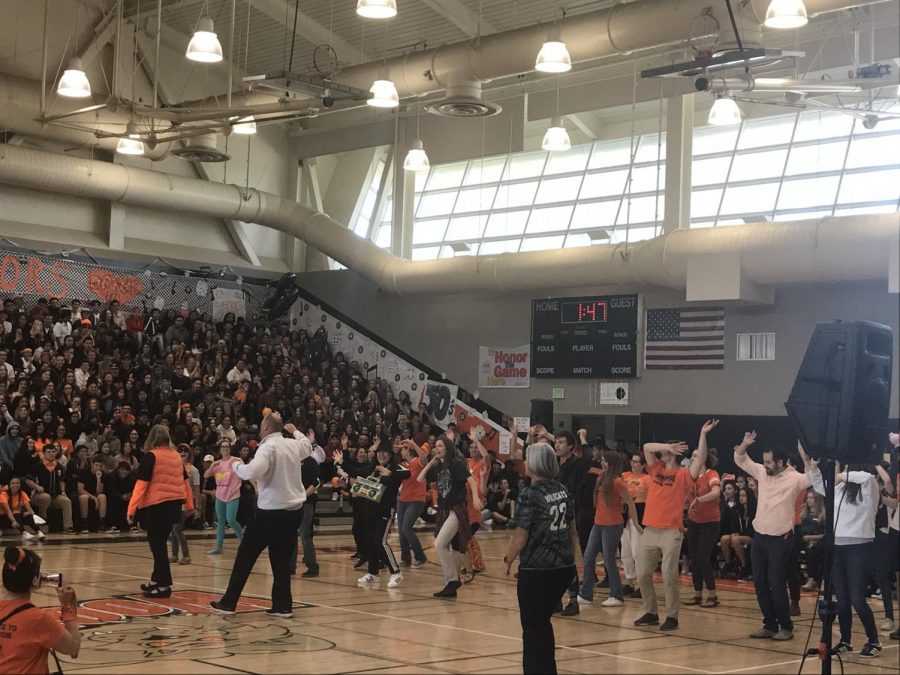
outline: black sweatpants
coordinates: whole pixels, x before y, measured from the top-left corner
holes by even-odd
[[[367,561],[369,558],[369,553],[367,549],[368,539],[365,530],[363,498],[354,498],[352,501],[352,534],[356,547],[356,551],[360,561]]]
[[[564,568],[535,570],[520,568],[517,584],[517,591],[522,629],[523,645],[523,675],[535,674],[553,675],[557,673],[555,658],[555,638],[551,620],[553,609],[561,596],[576,575],[576,568],[573,566]]]
[[[148,541],[154,563],[150,580],[160,586],[165,587],[171,586],[172,580],[167,547],[167,543],[173,526],[176,522],[180,522],[183,502],[179,500],[172,500],[153,505],[139,510],[137,515],[147,531]]]
[[[687,540],[691,558],[691,566],[693,586],[696,595],[701,594],[704,583],[708,591],[714,592],[716,589],[714,572],[711,558],[713,549],[719,543],[719,522],[697,523],[689,520],[687,527]]]
[[[244,587],[255,564],[262,551],[268,548],[270,564],[274,579],[272,585],[272,608],[279,611],[291,611],[293,607],[290,564],[292,554],[295,550],[297,533],[302,519],[302,509],[290,510],[269,510],[257,509],[256,516],[249,524],[238,549],[227,590],[220,601],[224,606],[232,608],[236,606]]]
[[[368,553],[368,573],[377,575],[379,570],[382,566],[387,567],[391,574],[399,573],[400,569],[393,552],[387,540],[390,525],[394,512],[392,508],[387,514],[380,513],[370,507],[365,510],[363,520],[366,540],[365,547]]]

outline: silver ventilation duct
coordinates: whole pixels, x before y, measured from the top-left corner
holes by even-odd
[[[888,279],[890,253],[900,248],[900,214],[850,216],[794,222],[683,230],[631,245],[601,245],[568,249],[414,262],[397,258],[357,235],[330,217],[273,194],[245,188],[0,144],[0,183],[132,205],[258,223],[297,237],[372,281],[386,291],[401,295],[530,290],[557,287],[637,286],[650,285],[685,289],[690,260],[723,254],[739,254],[741,269],[749,281],[763,286],[790,283],[846,282]]]

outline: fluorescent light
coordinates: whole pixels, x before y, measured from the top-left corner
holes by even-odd
[[[241,135],[252,135],[257,133],[257,126],[253,115],[245,117],[239,119],[233,124],[232,129],[233,133]]]
[[[559,117],[554,117],[551,121],[551,125],[546,132],[542,141],[542,149],[553,152],[566,151],[571,148],[571,144],[569,136]]]
[[[144,147],[139,135],[133,122],[128,122],[126,129],[127,136],[119,139],[116,151],[117,153],[127,155],[139,156],[144,154]]]
[[[89,81],[84,71],[81,61],[78,57],[73,57],[69,61],[66,69],[60,79],[57,89],[57,93],[61,96],[73,98],[85,98],[91,96],[91,89]]]
[[[717,96],[710,110],[708,118],[708,124],[715,126],[725,126],[741,123],[741,111],[734,99]]]
[[[379,19],[391,18],[397,15],[397,7],[396,0],[358,0],[356,12],[359,15],[366,18]]]
[[[393,108],[399,106],[399,96],[396,88],[393,82],[387,79],[380,79],[375,80],[370,90],[372,96],[367,100],[367,104],[374,107],[389,108]]]
[[[426,171],[431,167],[421,139],[416,138],[405,159],[403,167],[405,171],[417,172]]]
[[[769,28],[780,29],[790,29],[802,27],[808,23],[808,18],[806,9],[803,0],[771,0],[767,10],[764,25]]]
[[[209,17],[203,17],[199,20],[197,28],[186,50],[186,58],[200,63],[216,63],[223,60],[223,53],[221,45],[214,30],[213,20]]]

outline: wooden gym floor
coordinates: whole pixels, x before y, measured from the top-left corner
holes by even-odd
[[[399,589],[386,590],[387,574],[382,572],[380,588],[358,588],[350,556],[352,540],[341,526],[336,534],[316,534],[321,573],[317,579],[293,581],[295,615],[293,619],[266,618],[271,573],[264,553],[254,570],[237,616],[209,615],[207,601],[217,598],[227,584],[237,542],[227,539],[224,556],[206,556],[212,542],[207,532],[190,540],[193,564],[173,567],[175,593],[170,600],[144,601],[137,587],[149,577],[150,555],[145,540],[127,535],[55,536],[47,543],[34,546],[44,558],[44,571],[61,571],[77,591],[84,630],[81,657],[62,663],[66,673],[447,673],[521,673],[521,637],[514,579],[503,576],[502,559],[509,537],[509,532],[479,532],[488,572],[462,588],[456,600],[440,601],[430,596],[443,585],[439,566],[433,563],[404,572],[405,580]],[[715,609],[681,608],[680,629],[670,634],[631,625],[641,613],[641,600],[627,600],[625,608],[600,608],[605,593],[599,589],[593,607],[583,607],[580,617],[554,619],[559,673],[798,673],[815,597],[805,594],[793,642],[753,641],[746,636],[761,625],[752,585],[726,581],[718,593],[722,603]],[[882,636],[884,651],[878,659],[862,660],[853,654],[844,658],[844,672],[883,675],[898,672],[898,643]],[[42,589],[34,595],[35,604],[53,606],[52,589]],[[808,658],[803,673],[819,673],[819,661]],[[880,602],[870,601],[879,624],[884,618]],[[682,576],[682,599],[690,597],[689,579]],[[858,651],[864,641],[858,631],[853,636]],[[431,544],[431,535],[424,535],[423,544]],[[818,622],[812,641],[818,643]]]

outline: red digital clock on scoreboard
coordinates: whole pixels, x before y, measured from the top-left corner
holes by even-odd
[[[561,303],[561,323],[565,324],[572,323],[603,323],[607,322],[608,314],[608,302],[604,300],[588,300],[590,301],[564,302]]]

